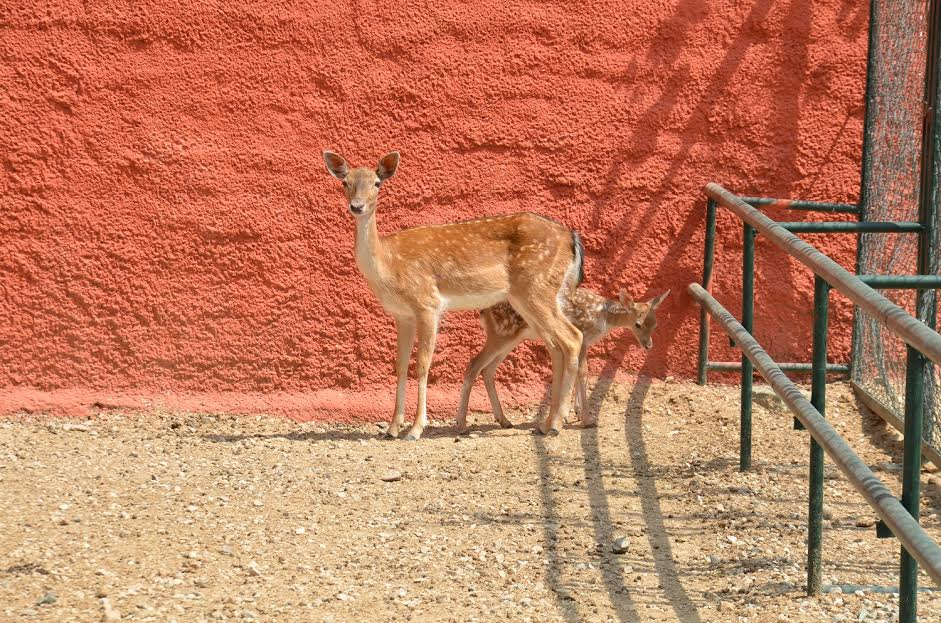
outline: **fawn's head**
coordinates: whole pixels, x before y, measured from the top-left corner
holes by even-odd
[[[620,305],[624,312],[615,315],[614,320],[616,326],[626,327],[630,329],[639,343],[646,349],[651,349],[653,345],[652,336],[657,325],[656,310],[669,294],[670,289],[647,302],[635,303],[625,290],[621,289],[618,297]]]
[[[370,215],[374,213],[378,198],[379,189],[384,181],[392,177],[395,173],[399,163],[399,153],[395,151],[388,153],[380,159],[376,169],[365,167],[351,168],[344,158],[337,154],[326,150],[323,155],[326,166],[331,175],[342,181],[348,207],[351,213],[357,217]]]

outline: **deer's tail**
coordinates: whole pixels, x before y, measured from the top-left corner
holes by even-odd
[[[576,231],[572,231],[572,246],[574,258],[573,261],[573,268],[575,268],[575,281],[572,287],[573,290],[579,286],[580,286],[584,278],[584,248],[582,240],[580,236]]]

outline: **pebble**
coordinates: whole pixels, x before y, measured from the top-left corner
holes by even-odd
[[[402,476],[400,472],[394,470],[390,470],[381,476],[381,480],[384,482],[395,482],[401,480]]]
[[[250,610],[243,610],[241,613],[241,619],[251,620],[258,619],[257,614]]]
[[[260,576],[261,572],[256,561],[252,560],[247,564],[245,568],[248,574],[252,576]]]
[[[37,603],[37,605],[50,605],[56,603],[58,597],[56,593],[51,591],[45,593],[41,599]]]
[[[613,542],[611,547],[611,551],[616,554],[621,554],[625,553],[629,550],[630,544],[630,540],[626,537],[620,537]]]
[[[102,598],[101,601],[103,608],[103,617],[105,621],[116,621],[121,620],[121,616],[120,612],[113,608],[108,598]]]
[[[856,521],[855,524],[856,527],[865,528],[871,527],[875,525],[875,520],[871,518],[861,518]]]

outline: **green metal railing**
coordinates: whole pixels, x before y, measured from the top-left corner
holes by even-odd
[[[792,233],[919,233],[923,229],[920,223],[910,222],[781,222],[777,224]],[[745,223],[743,238],[743,324],[751,331],[753,327],[753,305],[755,250],[755,235],[751,227]],[[706,385],[709,371],[729,372],[742,370],[743,384],[745,384],[743,367],[748,365],[744,362],[709,361],[709,324],[707,315],[703,310],[700,315],[700,337],[697,374],[697,380],[700,385]],[[846,204],[748,197],[739,197],[741,201],[753,206],[770,206],[829,212],[854,212],[856,207]],[[707,203],[706,236],[704,252],[703,287],[710,291],[714,264],[715,242],[717,231],[716,206],[714,200],[710,198]],[[812,367],[809,363],[792,362],[778,364],[783,370],[800,373],[809,373]],[[826,371],[830,373],[847,373],[851,370],[848,364],[830,364]],[[743,388],[743,398],[751,390]]]
[[[743,353],[740,447],[740,470],[751,466],[751,387],[754,365],[795,413],[796,421],[811,432],[808,510],[808,594],[817,594],[821,589],[823,470],[825,452],[837,463],[902,543],[900,582],[900,621],[913,621],[917,583],[917,560],[941,586],[941,551],[917,524],[921,441],[920,405],[924,384],[922,369],[926,360],[941,361],[941,336],[887,299],[872,288],[913,288],[921,290],[941,287],[941,278],[933,275],[899,276],[855,276],[789,231],[791,224],[776,223],[743,200],[717,185],[707,185],[707,229],[702,286],[690,284],[689,291],[702,306],[700,344],[700,382],[704,382],[707,369],[721,369],[729,363],[708,361],[709,317],[717,318]],[[906,396],[905,441],[902,502],[896,500],[825,421],[826,374],[835,369],[826,360],[829,291],[835,288],[909,344],[910,368]],[[785,376],[783,368],[806,372],[807,364],[775,364],[752,337],[754,310],[754,238],[758,233],[812,270],[815,274],[813,351],[811,364],[812,388],[810,403],[801,397],[788,400],[787,394],[799,392]],[[721,205],[743,220],[742,323],[738,323],[711,295],[715,233],[716,211]],[[841,223],[839,228],[832,229],[809,222],[801,231],[859,232],[865,228],[910,233],[921,232],[921,225],[906,223]]]
[[[844,474],[875,511],[898,537],[905,547],[913,552],[916,559],[936,583],[941,587],[941,550],[899,501],[854,452],[833,427],[794,384],[736,319],[711,295],[698,284],[690,283],[687,291],[715,320],[721,324],[772,387]]]

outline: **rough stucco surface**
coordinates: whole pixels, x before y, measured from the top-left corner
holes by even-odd
[[[204,408],[285,410],[295,415],[384,417],[391,406],[394,328],[359,276],[353,257],[353,226],[336,182],[325,173],[320,155],[324,147],[338,151],[355,164],[371,164],[389,148],[402,151],[402,166],[380,196],[379,231],[520,210],[544,213],[579,229],[587,246],[586,285],[610,295],[623,285],[640,298],[672,287],[654,349],[644,353],[625,336],[596,347],[594,371],[689,376],[694,372],[697,313],[683,288],[701,273],[705,182],[714,180],[743,193],[855,202],[859,175],[867,15],[856,3],[832,1],[526,2],[354,3],[174,2],[19,3],[0,0],[0,139],[2,210],[0,225],[0,402],[5,410],[170,395]],[[757,333],[775,357],[808,359],[812,280],[806,271],[760,242]],[[453,386],[482,337],[474,313],[448,315],[432,370],[434,415],[451,415]],[[721,216],[715,292],[732,310],[738,306],[741,228],[728,214]],[[547,377],[547,358],[540,348],[524,347],[502,368],[502,378],[526,397]],[[843,303],[832,312],[834,361],[848,357],[850,308]],[[852,237],[809,237],[847,267],[854,262]],[[716,339],[716,357],[733,358],[734,353]]]

